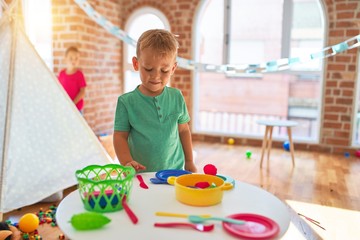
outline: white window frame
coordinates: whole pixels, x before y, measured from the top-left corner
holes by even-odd
[[[53,70],[53,58],[54,60],[53,54],[52,19],[52,0],[22,0],[22,6],[24,18],[24,25],[25,31],[30,41],[40,56],[47,65],[49,69]],[[35,16],[40,17],[44,17],[43,13],[34,13],[30,11],[34,9],[34,6],[29,6],[33,4],[47,6],[48,14],[49,19],[43,21],[48,22],[51,24],[49,29],[50,33],[48,37],[49,45],[45,48],[50,51],[44,52],[42,43],[36,42],[35,35],[36,35],[34,31],[40,31],[37,27],[33,22],[32,18]]]
[[[357,76],[357,78],[355,84],[356,93],[355,96],[353,103],[353,110],[352,125],[351,129],[352,137],[351,146],[354,147],[359,147],[360,145],[360,140],[359,143],[356,143],[356,134],[357,128],[356,128],[358,116],[360,119],[360,115],[357,110],[360,105],[359,101],[360,89],[360,74],[358,71]],[[357,69],[360,69],[360,61],[359,57],[357,59]],[[358,56],[359,56],[360,52],[360,49],[358,49]],[[359,135],[360,133],[360,129],[358,133]]]
[[[162,21],[164,25],[166,30],[170,30],[170,25],[168,20],[164,14],[162,12],[155,8],[149,7],[142,7],[130,15],[126,22],[125,27],[125,32],[129,32],[129,30],[134,20],[138,18],[140,16],[146,14],[152,14],[156,16]],[[123,87],[123,93],[125,90],[126,72],[129,71],[134,72],[133,68],[132,63],[128,63],[128,51],[129,45],[125,43],[123,53],[123,74],[124,78]]]
[[[287,29],[284,35],[283,32],[281,42],[283,46],[281,50],[281,57],[285,58],[289,56],[290,50],[291,30],[292,8],[293,2],[288,0],[284,0],[283,15],[283,29]],[[320,139],[320,135],[323,119],[321,118],[322,114],[323,99],[322,98],[324,91],[323,79],[325,70],[324,65],[325,61],[322,61],[321,65],[320,76],[321,91],[319,94],[318,120],[319,124],[317,131],[317,135],[316,139],[300,139],[300,142],[313,143],[318,143]],[[194,71],[192,74],[194,79],[193,90],[193,108],[192,112],[194,123],[191,130],[195,133],[206,134],[206,132],[201,131],[196,128],[196,125],[199,118],[199,103],[198,99],[199,85],[199,81],[198,74]],[[199,27],[197,26],[198,20],[204,8],[202,7],[206,4],[207,0],[202,0],[199,4],[198,10],[195,16],[195,20],[193,24],[193,37],[192,42],[195,50],[193,52],[193,58],[198,63],[199,50],[196,46],[199,38]],[[231,0],[224,0],[224,12],[225,10],[224,19],[224,33],[229,40],[230,26],[231,22],[225,20],[231,20],[229,13],[231,12]],[[323,45],[326,43],[326,38],[327,34],[326,29],[328,29],[326,20],[327,18],[323,0],[317,0],[322,14],[324,40]],[[227,64],[229,57],[230,45],[230,41],[229,44],[224,43],[223,64]],[[308,74],[315,71],[305,71],[287,70],[282,72],[298,75],[301,74]],[[241,137],[254,137],[242,134]],[[229,135],[224,133],[219,133],[216,135]]]

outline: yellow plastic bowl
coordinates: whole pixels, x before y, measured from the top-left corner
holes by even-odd
[[[188,174],[177,177],[170,177],[167,179],[168,183],[174,185],[175,189],[176,199],[180,202],[188,205],[195,206],[209,206],[219,204],[222,200],[223,194],[223,190],[228,190],[233,188],[233,185],[216,176],[203,174]],[[211,185],[215,185],[214,187],[202,189],[200,188],[195,188],[195,184],[199,182],[207,182]]]

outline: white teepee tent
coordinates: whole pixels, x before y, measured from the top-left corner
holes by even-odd
[[[65,92],[53,73],[48,69],[27,38],[15,17],[10,12],[10,6],[8,11],[3,12],[0,22],[0,152],[1,156],[0,167],[0,212],[4,213],[40,201],[46,197],[72,185],[76,184],[75,171],[91,164],[106,164],[112,161],[92,131]]]

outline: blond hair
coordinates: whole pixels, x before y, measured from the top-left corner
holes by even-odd
[[[138,40],[136,50],[137,57],[140,58],[140,55],[141,51],[147,48],[150,48],[157,51],[159,54],[164,55],[177,55],[177,50],[179,46],[178,42],[176,39],[175,35],[166,30],[162,29],[152,29],[146,31],[142,34]]]
[[[78,48],[74,46],[71,46],[67,48],[65,54],[65,56],[67,56],[69,52],[74,52],[79,53],[79,52]]]

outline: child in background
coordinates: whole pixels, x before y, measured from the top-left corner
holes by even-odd
[[[174,72],[177,66],[176,60],[178,43],[174,35],[165,30],[155,29],[144,32],[140,37],[137,43],[136,55],[132,59],[133,66],[135,71],[139,71],[141,83],[136,89],[131,92],[124,94],[118,98],[114,124],[114,147],[117,157],[122,165],[134,167],[136,171],[157,171],[167,169],[184,169],[193,172],[197,171],[193,158],[191,135],[188,123],[190,119],[185,102],[180,90],[166,86]]]
[[[80,112],[82,111],[84,104],[84,100],[86,84],[85,78],[82,72],[78,67],[79,63],[79,57],[80,53],[76,47],[72,46],[67,49],[65,54],[66,68],[62,70],[59,74],[58,78],[61,84],[65,90]]]

